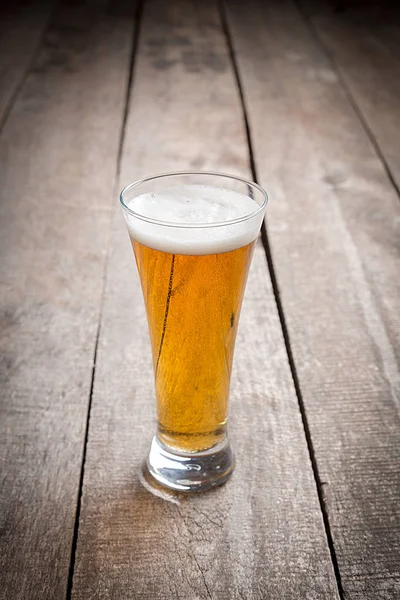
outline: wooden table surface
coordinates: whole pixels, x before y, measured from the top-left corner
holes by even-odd
[[[201,600],[395,600],[400,598],[400,17],[400,10],[380,3],[292,0],[91,0],[84,2],[35,0],[15,3],[0,13],[0,398],[0,598],[6,600]],[[216,491],[196,496],[151,494],[140,482],[140,466],[155,428],[155,408],[150,350],[143,303],[128,238],[117,203],[118,191],[130,181],[149,174],[189,168],[233,173],[258,180],[270,193],[266,227],[256,249],[241,318],[232,380],[230,434],[238,464],[232,480]]]

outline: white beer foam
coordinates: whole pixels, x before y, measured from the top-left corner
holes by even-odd
[[[127,206],[137,214],[143,217],[167,222],[175,226],[157,224],[140,219],[124,210],[124,214],[131,237],[145,246],[161,251],[175,254],[200,255],[227,252],[247,245],[256,238],[260,229],[264,211],[252,216],[238,223],[229,224],[225,222],[247,217],[258,210],[259,206],[256,201],[245,195],[231,190],[199,185],[187,185],[178,187],[169,187],[157,192],[142,194],[130,200]],[[209,226],[216,223],[223,223],[218,226]]]

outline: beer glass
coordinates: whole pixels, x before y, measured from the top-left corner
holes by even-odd
[[[201,172],[179,172],[146,178],[127,186],[122,192],[120,198],[138,269],[146,310],[152,348],[158,424],[146,463],[148,471],[158,482],[172,489],[184,491],[204,490],[226,482],[234,469],[234,459],[227,435],[228,401],[232,363],[242,301],[255,243],[264,216],[267,200],[266,192],[256,184],[234,176]]]

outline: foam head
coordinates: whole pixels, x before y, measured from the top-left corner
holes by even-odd
[[[194,255],[215,254],[230,251],[247,245],[257,237],[264,214],[257,202],[250,197],[232,190],[201,185],[170,186],[160,191],[139,195],[131,199],[127,204],[128,210],[123,210],[131,237],[145,246],[168,253]]]

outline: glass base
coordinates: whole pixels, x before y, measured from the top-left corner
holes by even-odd
[[[154,436],[151,446],[146,465],[148,472],[159,483],[171,489],[185,492],[204,491],[223,484],[232,474],[235,464],[234,457],[227,438],[209,450],[197,453],[185,453],[165,446]]]

